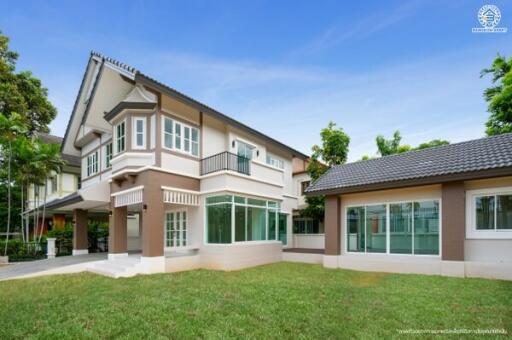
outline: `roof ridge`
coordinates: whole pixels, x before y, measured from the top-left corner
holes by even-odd
[[[101,53],[93,50],[91,50],[91,56],[95,56],[101,58],[101,59],[110,63],[127,71],[134,74],[140,72],[134,67],[129,65],[112,58]]]
[[[451,147],[463,144],[476,142],[479,141],[497,138],[503,137],[508,135],[512,135],[512,132],[506,133],[497,135],[489,136],[457,142],[444,145],[435,146],[422,149],[409,150],[405,152],[394,154],[383,156],[376,158],[364,160],[359,160],[343,164],[336,165],[335,167],[351,164],[367,162],[376,161],[386,159],[394,158],[415,153],[419,153],[434,149],[439,150],[439,149]]]

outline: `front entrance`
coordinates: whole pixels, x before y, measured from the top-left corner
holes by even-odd
[[[178,210],[174,210],[166,212],[165,229],[165,248],[178,248],[187,246],[187,213],[186,209],[182,209]]]

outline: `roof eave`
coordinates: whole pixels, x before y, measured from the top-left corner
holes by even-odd
[[[507,176],[512,176],[512,167],[504,167],[500,168],[496,168],[444,175],[409,179],[394,181],[383,182],[345,187],[313,191],[306,191],[305,195],[310,197],[324,195],[338,195],[374,191],[390,189],[395,189],[415,186],[439,184],[455,181],[462,181]]]
[[[155,109],[157,105],[156,103],[142,102],[121,102],[115,106],[112,110],[106,113],[105,113],[104,117],[107,121],[111,121],[114,118],[124,110],[153,110]]]
[[[308,160],[309,157],[301,152],[290,147],[264,134],[249,127],[244,124],[233,119],[177,91],[137,71],[135,78],[136,82],[154,89],[171,97],[183,103],[194,107],[200,111],[226,122],[242,130],[258,136],[263,139],[279,146],[290,152],[293,156]]]

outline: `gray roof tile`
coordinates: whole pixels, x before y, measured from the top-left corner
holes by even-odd
[[[477,171],[512,167],[512,133],[489,137],[415,151],[336,166],[330,169],[309,187],[305,192],[312,193],[326,191],[341,191],[356,187],[370,186],[375,184],[450,175],[469,173]]]

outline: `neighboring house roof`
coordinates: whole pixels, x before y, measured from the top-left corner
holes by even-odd
[[[197,109],[218,119],[234,126],[242,130],[255,135],[269,142],[284,148],[289,151],[295,156],[306,158],[310,157],[301,152],[290,147],[242,123],[241,123],[190,97],[142,73],[133,67],[129,66],[114,59],[103,55],[97,52],[92,51],[86,71],[83,78],[67,128],[64,139],[68,138],[70,124],[74,117],[80,95],[83,88],[87,72],[91,58],[101,58],[101,68],[106,63],[118,70],[123,75],[133,80],[138,83],[151,87]],[[107,115],[107,119],[110,119],[118,113],[120,107],[114,107]],[[94,94],[97,83],[101,77],[101,71],[94,81],[93,92]],[[88,106],[82,119],[84,121],[86,114],[87,116]]]
[[[440,183],[455,180],[464,180],[500,176],[512,175],[512,133],[506,134],[420,150],[363,161],[336,166],[330,169],[309,187],[306,191],[307,195],[332,194],[366,191],[415,185]]]
[[[58,136],[52,135],[46,133],[36,132],[35,134],[37,138],[44,142],[44,143],[61,145],[63,141],[63,138]],[[62,154],[61,157],[71,166],[80,167],[81,165],[81,161],[80,157],[66,154]]]

